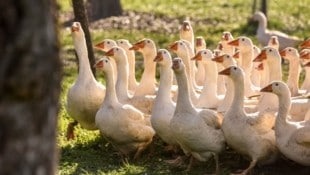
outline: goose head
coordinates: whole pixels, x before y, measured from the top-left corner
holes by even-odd
[[[79,43],[83,41],[84,39],[85,41],[85,35],[81,25],[80,22],[73,22],[72,27],[71,25],[71,30],[74,43]]]
[[[96,62],[94,66],[96,69],[103,70],[105,72],[109,72],[107,71],[111,72],[112,70],[113,69],[109,59],[107,57],[103,57],[103,58]]]
[[[290,58],[296,58],[296,57],[298,58],[299,57],[299,53],[298,53],[297,49],[290,47],[288,47],[280,51],[280,55],[284,58],[288,60],[292,59]]]
[[[204,49],[200,51],[192,58],[192,60],[201,61],[203,62],[201,63],[207,63],[205,62],[211,61],[211,60],[213,57],[213,53],[208,49]]]
[[[97,49],[101,50],[105,52],[111,49],[112,47],[117,46],[116,42],[114,40],[110,39],[104,39],[104,40],[94,45],[96,46],[93,46]]]
[[[146,38],[143,39],[133,44],[132,47],[129,48],[129,50],[132,50],[142,52],[150,52],[155,50],[156,52],[156,47],[154,41],[150,39]]]
[[[242,49],[252,49],[253,44],[250,38],[243,36],[242,36],[238,37],[238,38],[227,43],[229,45],[234,46],[241,50]]]
[[[253,50],[254,56],[255,58],[258,54],[259,56],[260,51],[261,52],[260,48],[255,45],[253,45]]]
[[[308,62],[303,66],[307,67],[310,67],[310,62]]]
[[[175,73],[176,74],[184,72],[185,68],[185,66],[181,58],[177,57],[173,59],[172,62],[172,68]]]
[[[120,39],[116,41],[116,42],[118,46],[124,48],[122,49],[127,49],[127,50],[132,47],[132,45],[128,40],[124,39]]]
[[[196,50],[201,50],[206,48],[206,43],[203,37],[202,36],[198,36],[197,38],[196,36],[195,44]]]
[[[265,14],[259,11],[258,11],[256,12],[255,13],[252,18],[254,21],[258,21],[260,23],[264,23],[265,24],[266,23],[267,25],[267,19],[265,15],[263,15]]]
[[[214,52],[213,53],[214,57],[217,57],[221,55],[222,54],[221,50],[217,49],[216,49],[212,51]]]
[[[228,42],[234,39],[233,38],[233,37],[231,33],[227,31],[224,31],[222,34],[221,41]]]
[[[222,63],[224,66],[225,67],[232,65],[235,65],[236,63],[236,61],[228,54],[224,54],[222,55],[221,55],[217,57],[212,58],[212,61],[215,61],[219,63]]]
[[[170,53],[169,54],[168,50],[164,49],[159,49],[155,58],[154,57],[154,62],[156,62],[161,65],[170,65],[171,67],[171,61],[172,59]]]
[[[300,47],[303,48],[310,48],[310,38],[308,38],[308,39],[300,44]]]
[[[280,59],[281,57],[277,49],[270,47],[269,48],[268,46],[264,48],[261,52],[253,61],[256,62],[262,62],[264,60],[271,61],[275,59]],[[266,59],[269,58],[271,59]]]
[[[169,48],[170,50],[178,55],[183,55],[187,54],[187,46],[185,42],[187,41],[179,40],[175,42],[169,46]]]
[[[229,67],[223,70],[218,73],[220,75],[224,75],[229,77],[234,80],[242,80],[244,76],[244,73],[242,69],[237,66],[229,66]]]
[[[302,52],[301,50],[299,54],[301,59],[305,61],[308,60],[310,60],[310,49],[303,49]]]
[[[223,51],[223,45],[220,41],[217,45],[216,50],[221,51]]]
[[[115,46],[113,47],[105,53],[106,56],[113,57],[115,60],[116,61],[118,62],[122,60],[122,59],[126,59],[126,53],[124,49],[118,46]]]
[[[290,97],[290,91],[286,83],[285,83],[281,81],[274,81],[268,85],[260,90],[262,92],[266,92],[273,93],[279,96],[285,96],[289,95]]]
[[[279,49],[279,41],[277,36],[271,36],[268,42],[268,46],[271,47],[276,48],[274,49]]]
[[[190,21],[186,20],[184,21],[183,22],[181,26],[180,33],[180,38],[185,40],[190,41],[192,40],[194,35],[193,33],[193,29],[190,23]]]

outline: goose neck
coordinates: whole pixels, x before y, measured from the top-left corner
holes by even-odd
[[[86,45],[86,41],[84,40],[78,40],[73,44],[75,44],[76,52],[78,57],[79,63],[79,69],[78,80],[84,80],[95,79],[91,70],[91,69],[88,57],[88,53]]]
[[[276,120],[276,127],[280,127],[281,126],[289,124],[287,122],[287,116],[289,112],[291,105],[291,100],[290,95],[288,95],[289,93],[285,94],[283,94],[278,96],[279,104],[279,109],[278,114]]]
[[[116,95],[115,85],[114,76],[112,71],[108,71],[110,72],[105,72],[106,89],[106,93],[103,103],[103,105],[112,105],[112,106],[117,104],[119,103],[118,99]]]
[[[120,59],[116,59],[117,67],[117,73],[116,90],[119,101],[120,99],[121,101],[129,98],[128,91],[128,77],[129,71],[127,58],[118,58]]]
[[[170,67],[172,66],[170,66],[164,65],[160,67],[160,82],[158,90],[158,94],[161,98],[165,98],[170,99],[170,94],[172,83],[173,77],[173,73]]]
[[[189,83],[187,77],[187,76],[185,73],[185,71],[177,73],[176,72],[176,77],[178,85],[178,96],[177,100],[176,111],[189,111],[194,110],[194,108],[189,95]]]

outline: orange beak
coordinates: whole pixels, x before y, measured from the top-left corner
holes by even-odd
[[[284,49],[285,50],[281,50],[280,53],[281,57],[285,57],[286,55],[286,50]]]
[[[272,84],[270,84],[260,90],[260,92],[272,92]]]
[[[133,46],[129,48],[129,50],[133,50],[138,51],[136,50],[143,49],[145,45],[145,44],[144,40],[142,40],[138,42],[133,44]]]
[[[237,59],[240,58],[240,54],[239,53],[241,52],[236,52],[233,56],[233,58]]]
[[[202,57],[201,52],[199,52],[192,58],[190,59],[192,60],[201,61],[202,59]]]
[[[271,40],[272,45],[276,45],[277,44],[276,39],[277,38],[272,38],[272,42]]]
[[[307,40],[301,43],[300,47],[303,48],[310,48],[310,39],[307,39]]]
[[[262,63],[260,63],[257,67],[256,69],[260,71],[260,70],[264,70],[264,64]]]
[[[180,66],[178,60],[173,60],[172,69],[175,69],[173,70],[178,69],[179,69]]]
[[[220,42],[217,47],[219,50],[223,50],[223,46]]]
[[[113,48],[111,49],[104,54],[107,56],[114,56],[114,52]]]
[[[79,31],[80,28],[78,26],[74,26],[74,24],[71,28],[71,32],[73,32],[71,33]]]
[[[219,56],[211,59],[213,60],[211,61],[217,61],[215,62],[222,63],[224,60],[224,55]]]
[[[260,54],[252,61],[255,62],[261,62],[266,59],[267,59],[266,50],[262,50]]]
[[[174,43],[170,45],[169,44],[169,49],[173,51],[177,51],[178,49],[178,43],[176,42]]]
[[[158,52],[156,56],[153,61],[155,62],[159,62],[163,60],[163,56],[162,52]]]
[[[310,59],[310,52],[303,51],[305,52],[300,52],[300,58],[303,59]]]
[[[96,43],[95,48],[101,49],[104,49],[104,42],[101,42],[97,44]]]
[[[188,22],[184,21],[182,25],[182,30],[185,31],[190,31],[190,26]]]
[[[94,67],[97,68],[103,68],[104,66],[103,60],[100,60],[96,63],[95,63]]]
[[[223,40],[228,41],[229,39],[229,34],[228,33],[224,33],[222,37]]]
[[[203,42],[202,39],[203,38],[196,38],[196,47],[201,47]]]
[[[218,73],[220,75],[228,75],[226,76],[230,75],[230,67],[227,68],[223,70]]]
[[[239,39],[234,39],[236,40],[233,40],[227,43],[229,45],[235,46],[239,46]]]
[[[307,67],[310,67],[310,62],[308,62],[303,66]]]

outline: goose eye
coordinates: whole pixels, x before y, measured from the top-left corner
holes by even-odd
[[[234,70],[237,70],[236,66],[235,68],[234,66]]]
[[[148,41],[147,39],[147,43],[150,43],[149,39]]]
[[[243,38],[240,40],[245,41],[245,39]]]
[[[207,53],[208,52],[204,52],[205,56]]]
[[[108,63],[108,60],[105,60],[105,63]]]
[[[121,45],[123,42],[124,41],[120,41]]]
[[[167,54],[167,52],[165,51],[162,53]]]
[[[109,40],[108,42],[107,40],[107,44],[110,44]]]
[[[180,43],[180,45],[183,45],[183,43]]]
[[[117,51],[120,49],[116,48],[116,52]]]
[[[280,84],[276,83],[275,82],[275,86],[278,86]]]
[[[292,49],[288,49],[289,53],[291,50]]]
[[[269,52],[272,52],[272,49],[269,49]]]

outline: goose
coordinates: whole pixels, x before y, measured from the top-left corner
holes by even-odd
[[[265,124],[264,118],[259,117],[250,115],[244,112],[244,105],[244,73],[242,69],[236,66],[231,66],[218,73],[221,75],[225,75],[229,77],[232,81],[234,86],[234,96],[233,101],[230,107],[224,116],[222,126],[222,130],[224,134],[227,144],[239,153],[248,156],[251,160],[250,164],[247,169],[243,170],[242,174],[246,174],[258,163],[265,164],[274,162],[278,156],[278,152],[275,141],[275,136],[271,126]]]
[[[303,121],[297,122],[289,121],[288,117],[291,104],[291,98],[290,91],[288,87],[284,82],[280,81],[275,81],[260,90],[263,92],[267,92],[275,94],[277,96],[279,103],[279,110],[276,118],[275,129],[276,142],[277,146],[282,154],[288,158],[298,163],[306,166],[310,166],[310,121]]]
[[[154,97],[149,95],[143,96],[133,96],[129,95],[128,86],[128,76],[129,70],[128,59],[125,51],[122,47],[115,46],[110,49],[105,55],[111,57],[115,60],[118,74],[117,73],[116,88],[116,92],[118,99],[120,103],[133,105],[134,107],[138,109],[145,114],[151,114],[153,104],[154,100]]]
[[[132,47],[132,45],[128,40],[124,39],[120,39],[116,41],[117,45],[125,50],[128,59],[129,67],[129,75],[128,88],[129,90],[134,92],[136,88],[138,85],[138,83],[135,76],[136,75],[135,70],[135,52],[132,50],[130,50],[128,49]]]
[[[105,75],[106,87],[106,95],[102,104],[100,108],[96,114],[95,122],[100,131],[107,140],[115,147],[120,151],[121,155],[127,156],[132,153],[135,152],[133,159],[135,160],[138,159],[143,150],[151,143],[155,132],[150,125],[150,123],[147,119],[142,112],[130,105],[120,103],[117,97],[115,89],[115,83],[113,71],[113,67],[110,61],[107,57],[104,57],[95,64],[95,67],[104,71]]]
[[[75,49],[77,53],[79,61],[79,71],[78,76],[74,83],[69,89],[67,95],[66,108],[67,112],[75,121],[69,124],[67,130],[67,139],[74,139],[74,126],[79,123],[83,128],[90,130],[96,130],[95,117],[96,113],[100,106],[104,98],[105,94],[105,87],[101,83],[97,82],[91,70],[89,61],[84,32],[79,22],[74,22],[71,27],[72,35]]]
[[[226,93],[222,102],[223,103],[220,103],[217,109],[218,112],[221,113],[225,113],[229,108],[232,102],[233,98],[233,89],[234,87],[232,83],[233,83],[231,79],[226,79]],[[232,58],[233,57],[227,54],[226,54],[215,57],[211,60],[222,64],[224,68],[226,68],[233,65],[235,66],[237,65],[236,61]]]
[[[285,59],[289,61],[289,73],[287,81],[288,86],[290,90],[292,96],[296,96],[300,95],[299,88],[299,80],[301,69],[299,58],[299,54],[296,48],[288,47],[281,51],[280,50],[280,55]]]
[[[196,77],[196,81],[198,86],[203,86],[205,77],[205,73],[204,66],[202,62],[199,61],[195,63],[197,63],[197,71],[195,77]],[[195,42],[196,40],[195,44],[196,54],[201,50],[206,49],[206,44],[204,38],[201,36],[197,36]]]
[[[156,56],[154,60],[159,65],[160,69],[160,78],[158,90],[157,94],[155,99],[151,116],[151,122],[152,126],[156,132],[157,135],[166,143],[174,147],[178,144],[177,143],[172,133],[170,126],[170,121],[173,116],[175,109],[176,104],[172,101],[171,94],[171,90],[173,77],[173,73],[171,69],[172,63],[172,59],[170,53],[165,49],[159,49]]]
[[[196,60],[198,62],[202,62],[204,66],[205,73],[205,77],[204,84],[201,94],[199,97],[196,107],[203,108],[217,108],[221,100],[223,100],[223,96],[221,96],[221,97],[217,95],[217,67],[216,62],[212,61],[213,55],[213,53],[208,49],[203,49],[198,52],[192,59],[192,60]]]
[[[184,63],[183,63],[181,58],[174,58],[172,68],[175,74],[177,81],[179,89],[175,112],[171,120],[170,124],[170,128],[172,128],[172,133],[180,146],[186,155],[190,155],[200,161],[207,161],[213,154],[216,162],[216,173],[219,174],[219,169],[218,154],[225,149],[225,141],[221,128],[220,118],[217,115],[215,111],[210,110],[206,109],[198,110],[194,107],[189,96],[189,83],[188,81]],[[191,169],[191,164],[193,159],[192,158],[187,170]]]
[[[189,90],[191,99],[195,106],[197,104],[199,96],[198,95],[195,90],[194,84],[195,80],[193,76],[191,65],[190,57],[187,46],[186,45],[182,40],[178,40],[169,46],[169,47],[172,51],[178,55],[178,57],[182,58],[183,61],[185,65],[185,70],[188,77],[189,83]]]
[[[251,78],[250,76],[251,82],[252,82],[254,86],[259,87],[260,87],[260,83],[262,78],[261,75],[262,71],[263,73],[262,69],[258,69],[259,65],[263,63],[253,62],[253,64],[251,72]],[[253,57],[256,58],[259,54],[261,51],[261,49],[254,45],[253,46]],[[262,64],[261,66],[263,66]]]
[[[234,56],[235,51],[235,47],[231,45],[228,44],[228,42],[232,41],[234,39],[231,33],[227,31],[224,31],[222,35],[220,45],[221,43],[222,48],[219,50],[222,50],[222,52],[228,54],[232,56],[233,54]]]
[[[137,51],[142,53],[144,62],[143,64],[144,66],[144,70],[139,84],[136,88],[134,95],[137,96],[154,95],[156,91],[156,80],[155,76],[156,70],[156,63],[152,62],[155,57],[157,53],[155,44],[153,40],[146,38],[145,38],[133,44],[133,46],[128,50],[132,50]]]
[[[194,33],[193,29],[189,20],[184,20],[181,27],[180,32],[180,38],[181,40],[185,40],[189,42],[190,46],[191,49],[194,50]]]
[[[254,86],[252,82],[251,81],[251,73],[253,65],[254,54],[253,49],[253,44],[250,38],[243,36],[238,37],[238,38],[227,43],[229,45],[235,46],[240,52],[240,58],[242,59],[241,63],[242,63],[240,67],[242,68],[245,73],[245,84],[244,82],[245,88],[245,93],[246,97],[250,97],[258,94],[259,88]]]
[[[268,82],[270,83],[273,81],[282,81],[281,57],[279,53],[276,49],[270,47],[266,47],[254,60],[255,61],[260,61],[265,60],[268,65],[269,69],[269,77]],[[292,120],[297,121],[303,120],[305,115],[305,114],[310,107],[310,100],[308,99],[296,99],[292,100],[292,105],[290,111],[291,116],[293,117]],[[277,97],[271,94],[268,94],[264,93],[260,98],[258,106],[258,111],[262,113],[267,112],[277,112],[278,110],[278,102]]]
[[[256,36],[258,40],[261,45],[266,46],[271,36],[277,36],[280,44],[279,47],[280,50],[282,50],[287,47],[295,47],[301,40],[298,38],[293,36],[289,36],[286,34],[282,32],[273,30],[268,30],[267,27],[267,19],[265,15],[261,12],[256,12],[253,17],[254,20],[258,21],[259,24],[256,32]]]
[[[308,38],[308,39],[301,43],[300,46],[301,48],[305,49],[306,48],[310,48],[310,38]]]
[[[277,36],[271,36],[268,42],[267,46],[274,48],[277,50],[279,50],[279,44],[280,46],[279,41]]]

